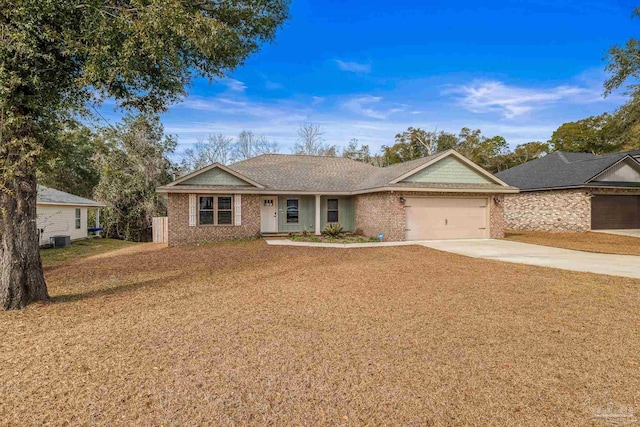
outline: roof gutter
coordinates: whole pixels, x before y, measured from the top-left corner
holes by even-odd
[[[181,188],[177,187],[159,187],[156,191],[160,193],[199,193],[244,194],[297,195],[355,195],[382,192],[427,192],[450,193],[490,193],[494,194],[517,193],[521,191],[516,188],[493,189],[473,188],[435,188],[413,187],[399,187],[389,186],[353,191],[312,191],[284,190],[254,189],[244,189],[240,190],[234,189],[222,189],[210,190],[205,187],[199,188]]]

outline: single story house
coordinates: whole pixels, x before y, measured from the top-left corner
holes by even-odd
[[[216,163],[182,177],[157,190],[168,195],[168,245],[183,245],[306,231],[318,235],[327,223],[340,223],[345,230],[371,236],[383,235],[383,239],[393,241],[412,240],[502,237],[504,226],[502,201],[505,194],[516,193],[518,189],[513,188],[453,150],[387,167],[378,167],[345,158],[316,156],[269,154],[238,162],[228,166]]]
[[[506,196],[504,206],[507,228],[518,230],[531,230],[561,232],[582,232],[591,230],[614,229],[640,229],[640,150],[626,152],[604,155],[595,155],[587,153],[556,152],[496,174],[499,179],[520,189],[520,193]]]
[[[88,237],[88,227],[87,223],[88,213],[88,209],[96,209],[96,228],[99,228],[99,208],[106,206],[98,202],[54,189],[38,185],[36,210],[37,216],[37,224],[40,245],[46,245],[50,243],[50,237],[58,235],[70,236],[71,240],[83,239]]]

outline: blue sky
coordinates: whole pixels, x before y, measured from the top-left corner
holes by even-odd
[[[314,122],[324,127],[326,143],[343,146],[353,137],[377,150],[381,145],[393,143],[394,135],[410,126],[457,132],[464,126],[481,129],[488,136],[503,135],[512,146],[534,140],[546,141],[560,124],[615,109],[625,101],[619,93],[603,99],[604,57],[610,45],[621,44],[637,33],[640,21],[631,19],[632,1],[547,0],[527,1],[508,0],[487,2],[467,1],[382,1],[292,0],[291,18],[278,33],[276,43],[266,46],[226,78],[214,83],[196,79],[185,101],[173,106],[162,117],[166,132],[179,137],[178,155],[191,144],[211,133],[222,133],[233,137],[245,128],[279,143],[281,153],[287,153],[297,138],[296,131],[302,122]]]

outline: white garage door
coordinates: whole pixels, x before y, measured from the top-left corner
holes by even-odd
[[[484,198],[436,198],[424,197],[422,198],[407,198],[405,203],[406,219],[406,240],[460,239],[473,238],[488,238],[488,200]]]

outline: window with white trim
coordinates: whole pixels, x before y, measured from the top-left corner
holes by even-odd
[[[81,227],[81,210],[80,208],[76,208],[75,211],[75,229],[80,229]]]
[[[233,225],[233,196],[200,196],[198,202],[198,225]]]
[[[327,199],[327,222],[330,223],[337,223],[339,220],[339,200],[337,199]]]

